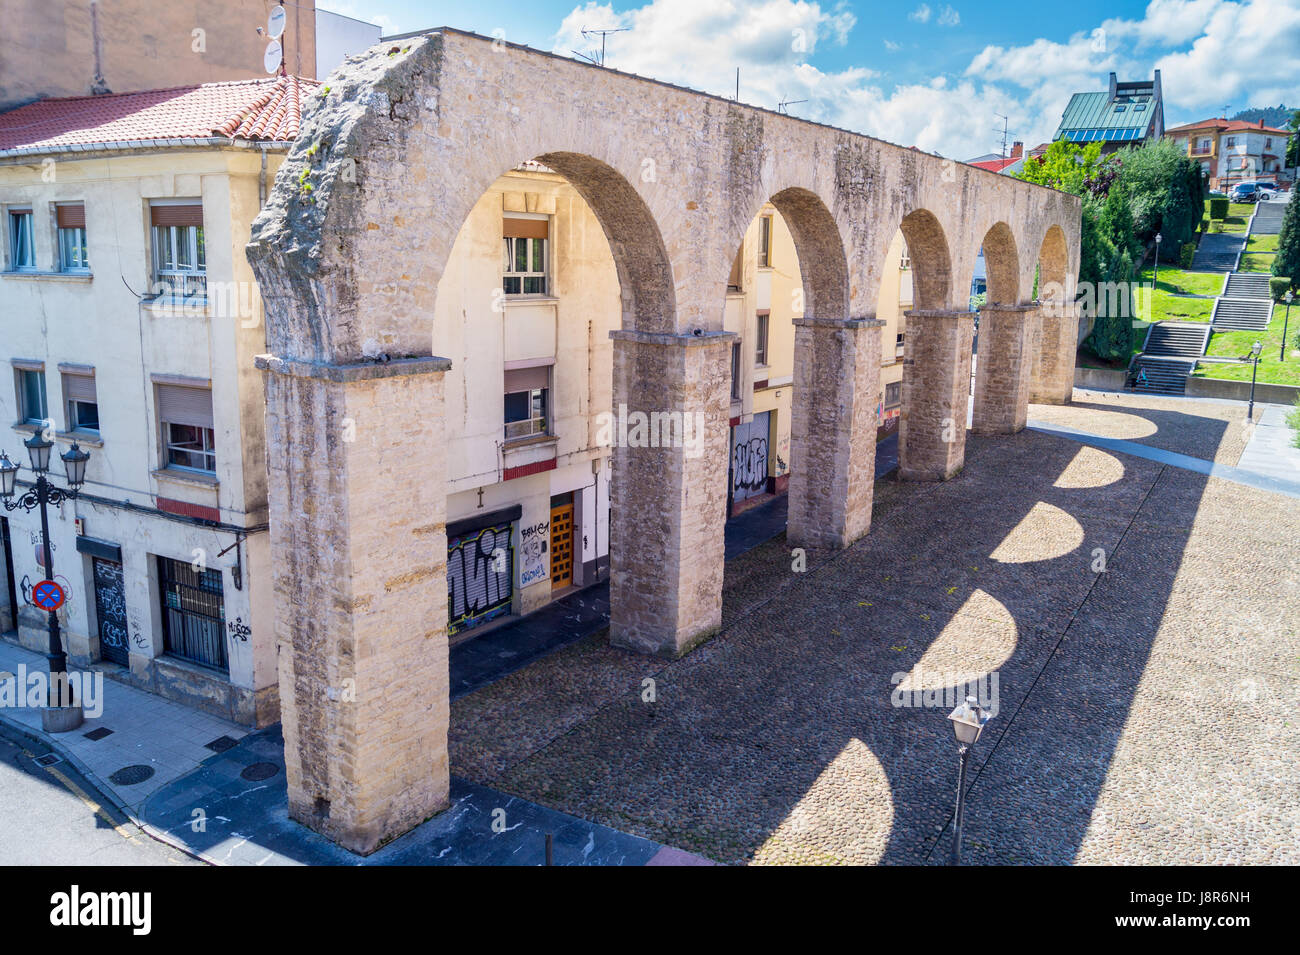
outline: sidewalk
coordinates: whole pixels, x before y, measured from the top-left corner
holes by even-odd
[[[1256,423],[1250,439],[1238,463],[1238,467],[1294,484],[1300,484],[1300,448],[1296,448],[1293,443],[1294,433],[1286,423],[1286,418],[1291,410],[1291,406],[1276,404],[1261,404],[1262,411]]]

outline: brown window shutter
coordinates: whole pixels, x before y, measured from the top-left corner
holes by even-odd
[[[85,214],[84,205],[80,204],[57,205],[57,224],[59,228],[85,228]]]
[[[504,393],[508,394],[536,389],[544,389],[549,387],[549,366],[539,366],[539,367],[505,370]]]
[[[157,408],[160,421],[169,423],[207,428],[213,428],[212,398],[210,390],[172,385],[157,384]]]
[[[525,219],[506,217],[503,220],[503,237],[528,238],[548,239],[549,225],[548,219]]]
[[[732,263],[731,272],[728,281],[728,287],[740,289],[742,286],[742,279],[743,265],[742,252],[738,251],[736,256]]]
[[[92,402],[96,402],[96,381],[93,375],[74,374],[65,372],[62,379],[65,400],[78,400]]]
[[[203,227],[202,204],[187,204],[185,205],[151,205],[151,221],[154,226],[192,226]]]

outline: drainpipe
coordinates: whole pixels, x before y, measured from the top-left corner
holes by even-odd
[[[264,208],[266,198],[267,178],[267,173],[268,165],[266,148],[261,148],[261,167],[259,181],[259,210]]]

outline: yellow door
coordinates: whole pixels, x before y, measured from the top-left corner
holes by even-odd
[[[551,509],[551,575],[553,590],[571,586],[573,577],[573,503]]]

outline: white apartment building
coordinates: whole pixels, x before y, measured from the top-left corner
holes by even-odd
[[[1263,122],[1251,123],[1239,120],[1212,119],[1168,129],[1166,135],[1187,152],[1188,157],[1199,163],[1212,188],[1225,191],[1234,183],[1262,178],[1277,181],[1288,181],[1290,176],[1284,163],[1291,131],[1263,126]]]

